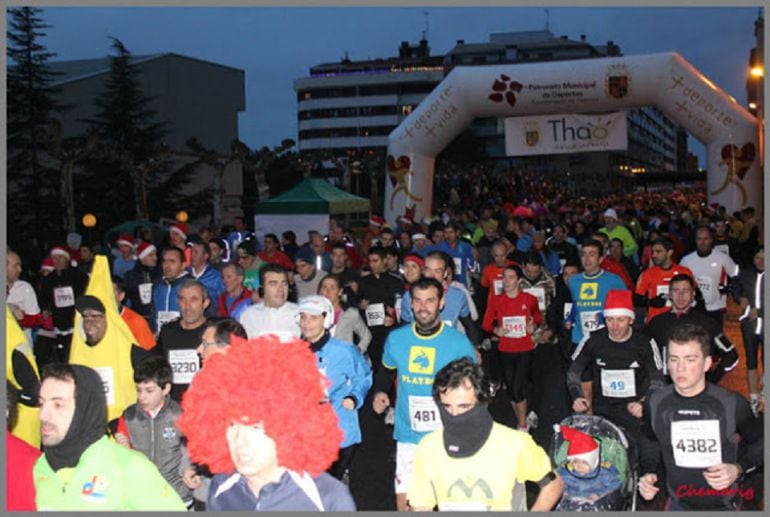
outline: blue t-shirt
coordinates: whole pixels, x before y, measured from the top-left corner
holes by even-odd
[[[470,315],[470,310],[467,298],[464,292],[456,287],[450,286],[445,294],[445,304],[440,314],[442,322],[456,329],[459,317],[466,317]],[[401,307],[401,321],[409,323],[414,320],[411,301],[411,296],[408,291],[403,297]]]
[[[583,273],[573,275],[569,280],[568,285],[573,302],[572,312],[569,319],[573,322],[572,335],[572,343],[579,343],[592,332],[604,326],[603,311],[608,290],[628,290],[621,278],[616,274],[602,270],[597,274],[591,277]]]
[[[417,444],[425,434],[440,427],[441,422],[439,413],[432,398],[432,388],[434,377],[439,370],[451,361],[464,357],[470,357],[475,363],[476,357],[474,349],[468,338],[456,330],[442,323],[438,333],[427,337],[417,335],[414,324],[398,328],[390,332],[385,343],[382,361],[383,367],[397,370],[397,395],[395,420],[394,439],[400,442]]]
[[[446,241],[442,241],[440,244],[427,246],[423,249],[421,254],[424,258],[430,251],[441,251],[447,253],[453,260],[454,274],[456,279],[465,286],[469,286],[468,277],[468,270],[476,268],[476,262],[473,253],[471,245],[464,241],[458,241],[453,249]]]

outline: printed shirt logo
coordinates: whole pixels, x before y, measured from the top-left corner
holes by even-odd
[[[598,283],[588,282],[590,283],[583,283],[580,289],[579,298],[582,300],[594,300],[597,298],[598,290]]]
[[[91,480],[83,484],[81,491],[81,496],[85,499],[91,501],[102,501],[106,498],[107,480],[96,475],[94,475]]]
[[[410,350],[409,367],[409,372],[418,374],[431,375],[434,373],[435,357],[435,349],[426,347],[412,346]]]
[[[471,499],[476,488],[479,488],[487,499],[492,499],[494,495],[492,490],[484,479],[479,478],[470,486],[462,479],[458,479],[447,489],[447,496],[451,498],[454,489],[459,489],[464,494],[466,498]]]
[[[177,436],[176,428],[172,427],[165,427],[162,431],[162,435],[165,440],[170,441],[175,440]]]

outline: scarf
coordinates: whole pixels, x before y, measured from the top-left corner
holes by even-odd
[[[492,430],[493,420],[489,412],[487,403],[478,403],[473,408],[459,415],[451,416],[442,405],[438,404],[443,426],[443,439],[445,450],[450,457],[457,458],[469,457],[478,452],[487,440]]]
[[[106,408],[106,402],[101,379],[95,370],[81,365],[70,365],[74,371],[75,393],[75,411],[67,433],[62,441],[54,446],[43,446],[43,452],[49,464],[54,471],[64,468],[75,467],[86,449],[105,435],[107,419]]]

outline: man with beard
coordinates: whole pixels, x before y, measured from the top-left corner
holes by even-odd
[[[406,497],[410,479],[415,448],[423,436],[441,426],[438,409],[430,394],[435,372],[456,358],[467,357],[475,360],[476,354],[472,344],[465,336],[441,321],[440,312],[444,305],[443,288],[437,280],[430,278],[421,278],[411,287],[412,309],[416,323],[398,328],[388,335],[382,358],[382,367],[377,373],[374,386],[373,409],[378,414],[382,414],[391,403],[388,393],[397,377],[397,394],[394,437],[397,443],[395,486],[397,511],[407,510]]]
[[[155,311],[155,332],[160,332],[165,324],[179,317],[179,306],[177,301],[179,288],[183,281],[189,278],[189,274],[185,269],[185,256],[182,250],[175,247],[165,249],[162,253],[162,267],[163,275],[162,279],[155,283],[152,290],[152,298]]]
[[[690,269],[676,263],[674,259],[674,242],[667,237],[661,237],[652,243],[652,264],[640,274],[637,282],[634,299],[635,305],[642,307],[648,307],[646,320],[647,324],[656,316],[665,312],[671,307],[671,301],[668,296],[670,280],[676,275],[685,274],[694,278]]]
[[[105,433],[107,425],[106,401],[101,377],[92,369],[78,364],[69,365],[54,363],[44,368],[39,398],[43,454],[36,462],[33,473],[36,491],[37,510],[70,511],[105,511],[109,510],[146,511],[185,511],[185,506],[175,491],[161,475],[156,467],[142,454],[119,445],[108,438]]]
[[[440,511],[526,511],[525,481],[536,483],[540,489],[530,511],[548,511],[557,503],[563,491],[563,481],[551,465],[550,459],[528,434],[494,422],[488,410],[489,390],[483,378],[483,370],[466,357],[450,362],[437,373],[432,388],[432,396],[439,409],[444,428],[426,435],[416,448],[412,478],[408,493],[409,504],[416,510],[431,511],[436,505]]]
[[[652,336],[661,348],[664,365],[666,354],[666,345],[675,327],[685,323],[692,323],[703,327],[711,336],[713,344],[712,350],[716,355],[711,362],[717,366],[707,374],[708,380],[715,383],[727,372],[735,368],[739,359],[737,351],[734,346],[723,333],[723,328],[701,310],[694,305],[697,286],[690,275],[681,274],[673,277],[670,283],[669,290],[672,306],[669,310],[655,317],[648,325],[648,334]]]

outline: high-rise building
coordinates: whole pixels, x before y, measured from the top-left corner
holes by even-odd
[[[338,155],[354,149],[384,149],[387,145],[387,136],[442,79],[456,66],[473,66],[556,61],[622,56],[620,47],[611,40],[604,45],[591,45],[582,34],[578,40],[571,40],[566,36],[555,37],[549,30],[491,34],[488,43],[466,43],[461,39],[443,56],[431,56],[427,41],[423,40],[415,47],[403,41],[397,57],[363,61],[342,60],[338,63],[326,63],[311,67],[309,76],[295,80],[294,88],[297,93],[299,129],[299,151],[332,150]],[[624,151],[582,153],[527,157],[506,157],[505,153],[503,120],[496,118],[477,118],[468,131],[481,146],[489,158],[503,161],[512,166],[549,173],[574,172],[573,178],[589,172],[596,179],[602,174],[612,177],[629,176],[633,173],[677,170],[687,155],[687,138],[682,138],[675,123],[654,106],[628,110],[628,149]],[[611,189],[611,184],[601,179],[600,183]]]

